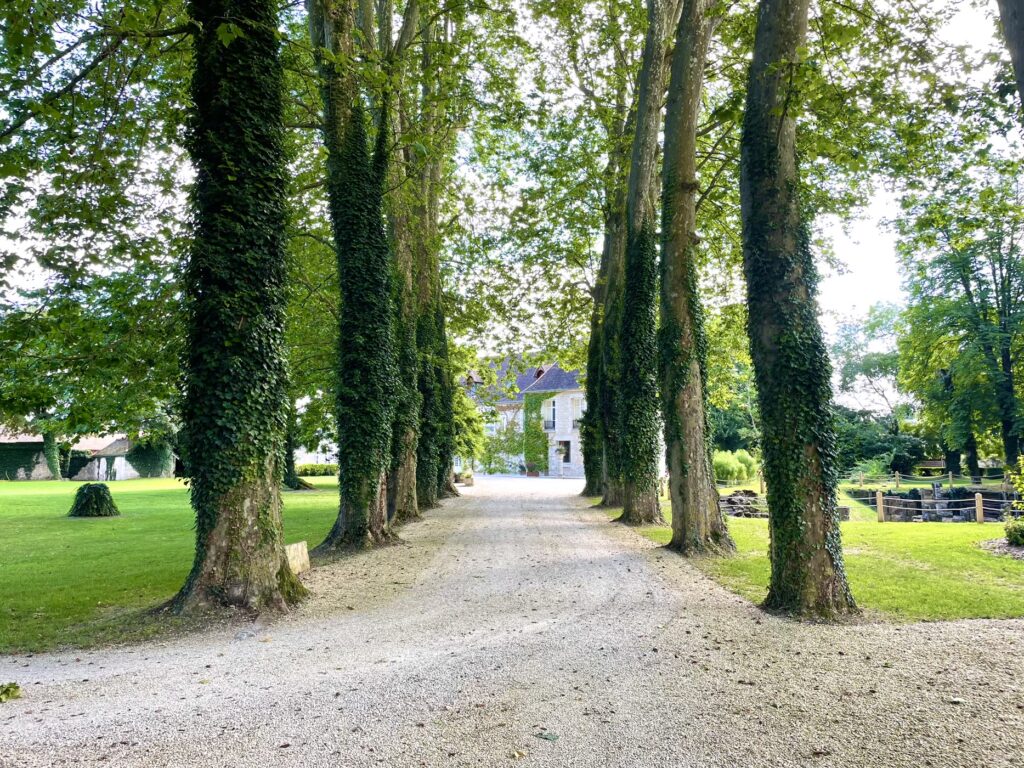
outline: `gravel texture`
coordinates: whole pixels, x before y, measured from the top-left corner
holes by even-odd
[[[477,485],[402,532],[406,544],[362,554],[314,571],[307,579],[314,598],[287,619],[134,647],[0,659],[0,681],[20,681],[25,697],[0,706],[0,766],[505,766],[1024,766],[1024,621],[821,626],[773,618],[714,584],[688,563],[589,509],[572,481],[479,478]]]

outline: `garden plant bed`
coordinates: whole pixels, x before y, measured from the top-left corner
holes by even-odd
[[[1010,545],[1004,538],[1000,538],[979,542],[978,546],[982,549],[994,555],[1013,558],[1017,560],[1024,560],[1024,546],[1018,546]]]

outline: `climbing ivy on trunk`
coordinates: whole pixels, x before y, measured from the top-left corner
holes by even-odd
[[[619,520],[632,525],[662,521],[658,498],[658,443],[659,421],[657,382],[656,304],[658,247],[654,203],[658,195],[659,182],[657,173],[658,137],[665,86],[665,57],[669,30],[678,18],[679,5],[671,0],[647,0],[648,24],[638,85],[636,128],[633,138],[626,203],[626,240],[623,289],[621,299],[621,334],[619,338],[619,374],[621,450],[621,470],[623,481],[623,513]]]
[[[197,174],[191,197],[195,236],[182,279],[187,315],[187,349],[184,362],[183,437],[189,464],[191,500],[196,514],[196,556],[190,575],[173,603],[179,611],[207,604],[282,609],[299,599],[305,591],[289,568],[284,552],[281,515],[281,458],[287,409],[283,332],[285,303],[285,172],[282,113],[283,76],[279,58],[277,4],[268,0],[191,0],[188,10],[195,26],[191,91],[193,102],[187,145]]]
[[[371,165],[362,103],[358,96],[352,105],[342,145],[338,147],[332,130],[328,143],[328,188],[332,223],[337,253],[342,308],[339,325],[338,376],[336,408],[339,438],[340,506],[338,518],[321,547],[328,550],[341,546],[361,546],[371,541],[382,544],[390,535],[386,511],[386,477],[391,464],[391,440],[397,375],[393,331],[393,281],[392,264],[383,227],[382,200],[381,153],[385,151],[385,131],[379,126],[375,166]],[[329,106],[328,124],[336,117],[331,113],[338,106]]]
[[[761,0],[748,88],[741,146],[741,201],[743,225],[743,252],[749,311],[748,327],[763,429],[764,469],[770,518],[771,580],[765,606],[794,613],[830,617],[855,611],[844,568],[837,505],[836,437],[832,411],[831,369],[817,315],[816,293],[817,275],[799,197],[795,113],[799,96],[792,88],[807,30],[808,0]]]

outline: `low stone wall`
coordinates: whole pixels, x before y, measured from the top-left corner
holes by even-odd
[[[738,490],[728,495],[720,497],[719,504],[723,514],[734,517],[757,518],[769,518],[767,501],[754,491],[748,490]],[[850,517],[850,508],[846,506],[838,506],[840,521],[848,521]]]

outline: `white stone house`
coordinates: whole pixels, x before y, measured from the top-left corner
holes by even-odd
[[[72,445],[72,450],[79,455],[71,461],[71,479],[79,481],[107,481],[137,479],[141,476],[139,471],[131,462],[128,456],[134,444],[124,435],[106,436],[83,436]],[[0,480],[53,480],[43,452],[43,441],[41,436],[28,434],[16,434],[0,432]],[[172,478],[174,465],[172,460],[167,466],[161,468],[155,476]]]
[[[519,432],[523,431],[524,403],[526,394],[541,394],[546,396],[541,405],[542,426],[549,440],[547,476],[560,477],[584,477],[580,431],[580,423],[586,408],[586,402],[578,371],[566,371],[556,364],[524,368],[516,377],[510,393],[504,393],[494,404],[494,418],[485,424],[485,432],[491,436],[514,421]],[[509,362],[504,362],[497,373],[500,382],[508,378]],[[523,456],[522,452],[508,457],[513,466],[523,466]]]

